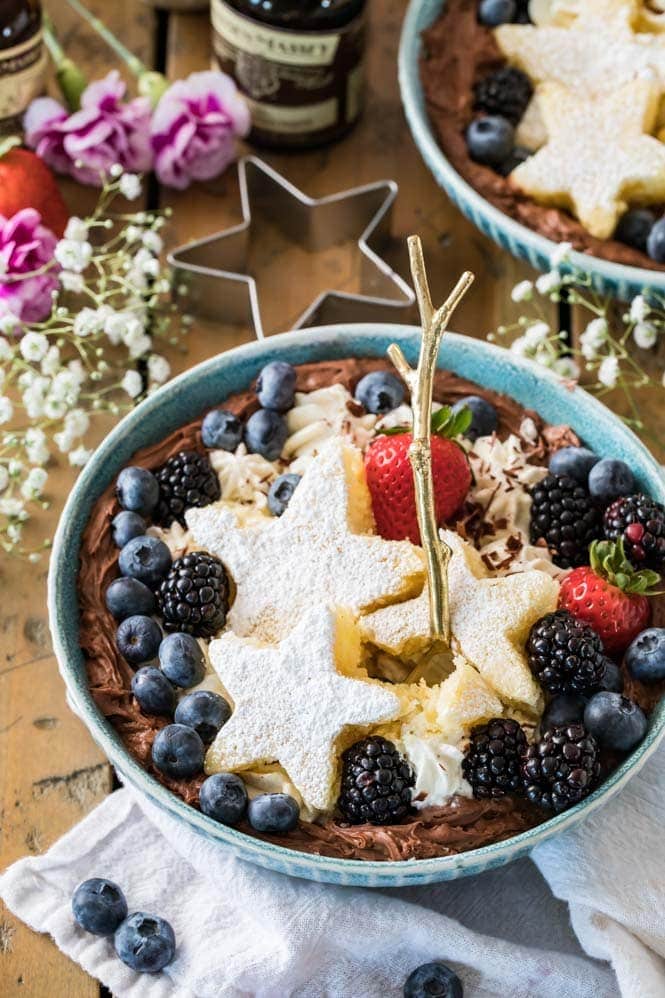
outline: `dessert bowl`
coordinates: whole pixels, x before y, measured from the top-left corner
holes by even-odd
[[[71,704],[125,782],[140,795],[201,835],[251,862],[281,872],[317,881],[362,886],[401,886],[452,879],[494,868],[521,856],[546,839],[574,825],[613,796],[647,760],[665,735],[665,701],[650,714],[648,733],[636,750],[581,804],[529,830],[504,841],[453,856],[403,861],[360,861],[312,855],[258,839],[218,823],[187,804],[161,784],[132,757],[114,729],[97,708],[88,687],[84,657],[80,647],[77,584],[82,536],[95,503],[138,449],[155,443],[231,394],[246,389],[266,363],[279,359],[294,364],[351,357],[383,357],[392,342],[400,344],[409,363],[416,364],[420,342],[420,329],[384,324],[361,324],[348,326],[327,326],[278,336],[231,350],[196,367],[170,382],[128,414],[102,443],[80,477],[65,507],[54,542],[49,579],[49,611],[55,651]],[[446,335],[439,357],[439,366],[515,399],[519,404],[535,410],[549,423],[568,423],[598,455],[620,457],[632,467],[638,486],[662,503],[665,499],[665,484],[659,466],[635,436],[607,408],[580,389],[569,390],[557,378],[495,346],[455,334]]]
[[[440,16],[447,0],[412,0],[405,17],[400,44],[398,64],[400,89],[407,120],[417,147],[436,180],[463,214],[486,235],[513,255],[544,271],[551,269],[552,256],[558,244],[515,220],[494,206],[460,176],[440,147],[428,115],[420,74],[421,34]],[[629,300],[647,288],[657,291],[665,291],[665,272],[601,259],[588,253],[572,251],[566,264],[558,265],[559,270],[582,271],[590,275],[594,287],[601,293],[608,293],[621,300]]]

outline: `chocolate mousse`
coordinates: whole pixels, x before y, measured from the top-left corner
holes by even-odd
[[[665,268],[640,251],[614,239],[603,240],[592,237],[576,219],[559,208],[541,206],[517,190],[510,179],[471,159],[465,138],[465,130],[474,116],[474,86],[505,63],[491,30],[478,22],[476,4],[467,0],[447,0],[441,15],[424,33],[420,72],[428,113],[442,150],[460,176],[493,205],[512,218],[556,243],[570,242],[575,250],[620,264],[658,270]]]

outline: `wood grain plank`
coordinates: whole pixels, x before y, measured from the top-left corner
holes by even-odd
[[[395,178],[401,186],[393,217],[393,237],[385,255],[394,268],[407,276],[405,237],[414,232],[421,234],[435,299],[442,300],[463,268],[476,273],[476,284],[458,311],[454,327],[470,335],[483,337],[498,325],[516,318],[517,308],[510,302],[509,291],[518,280],[533,275],[529,268],[505,254],[483,236],[452,205],[429,173],[412,141],[400,104],[396,73],[396,57],[403,10],[388,0],[375,0],[370,6],[367,107],[355,130],[337,144],[297,155],[250,148],[306,193],[315,197],[385,178]],[[327,253],[307,256],[299,249],[283,242],[269,226],[262,226],[255,239],[261,247],[255,263],[262,262],[261,305],[272,329],[287,328],[319,290],[330,287],[359,291],[357,256],[349,244]],[[175,209],[170,235],[172,246],[234,225],[240,217],[235,174],[231,170],[219,180],[181,193],[163,192],[164,200]],[[168,70],[171,77],[186,75],[208,58],[210,49],[209,21],[205,14],[178,14],[170,18],[168,44]],[[188,365],[249,338],[249,333],[220,324],[197,324],[191,336],[189,354],[178,363]],[[415,321],[415,315],[396,310],[395,321]]]
[[[41,852],[79,820],[111,790],[111,769],[81,722],[68,710],[64,689],[51,648],[46,609],[46,566],[6,560],[0,570],[0,586],[3,594],[0,618],[0,869],[24,855]],[[99,995],[99,984],[61,954],[47,937],[31,932],[0,905],[0,990],[4,996],[53,994],[92,998]],[[48,0],[46,5],[67,51],[93,79],[118,66],[115,56],[76,16],[64,1]],[[132,0],[118,0],[112,5],[95,0],[89,4],[146,62],[151,63],[153,12]],[[53,534],[61,506],[71,489],[73,473],[62,460],[50,470],[48,498],[52,500],[52,511],[40,517],[39,529]],[[85,215],[96,202],[96,191],[63,180],[62,188],[72,213]],[[97,439],[101,439],[111,423],[97,427]]]

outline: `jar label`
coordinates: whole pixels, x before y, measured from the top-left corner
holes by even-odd
[[[333,63],[339,44],[340,34],[315,32],[303,33],[274,29],[240,15],[230,8],[221,0],[212,0],[211,11],[213,28],[229,43],[245,53],[285,65],[310,66],[328,66]]]
[[[41,91],[46,71],[46,55],[42,43],[42,32],[40,31],[27,41],[21,44],[0,52],[0,120],[20,115]]]
[[[277,130],[282,134],[303,135],[325,129],[334,126],[338,119],[338,101],[333,98],[318,103],[299,106],[283,107],[267,103],[258,102],[248,98],[247,102],[249,106],[254,127],[266,131]]]

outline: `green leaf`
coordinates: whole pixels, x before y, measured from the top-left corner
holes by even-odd
[[[439,410],[432,414],[431,423],[431,429],[434,434],[452,439],[460,435],[464,434],[471,424],[473,416],[470,409],[463,407],[454,413],[450,406],[444,406]]]
[[[386,435],[388,436],[399,435],[407,433],[411,433],[411,428],[406,426],[395,426],[397,427],[383,428],[376,432],[380,435]]]
[[[660,575],[654,571],[649,569],[636,570],[626,556],[622,537],[616,542],[605,540],[592,542],[589,549],[591,569],[599,576],[628,594],[632,594],[652,596],[661,595],[660,591],[654,589],[661,581]]]

